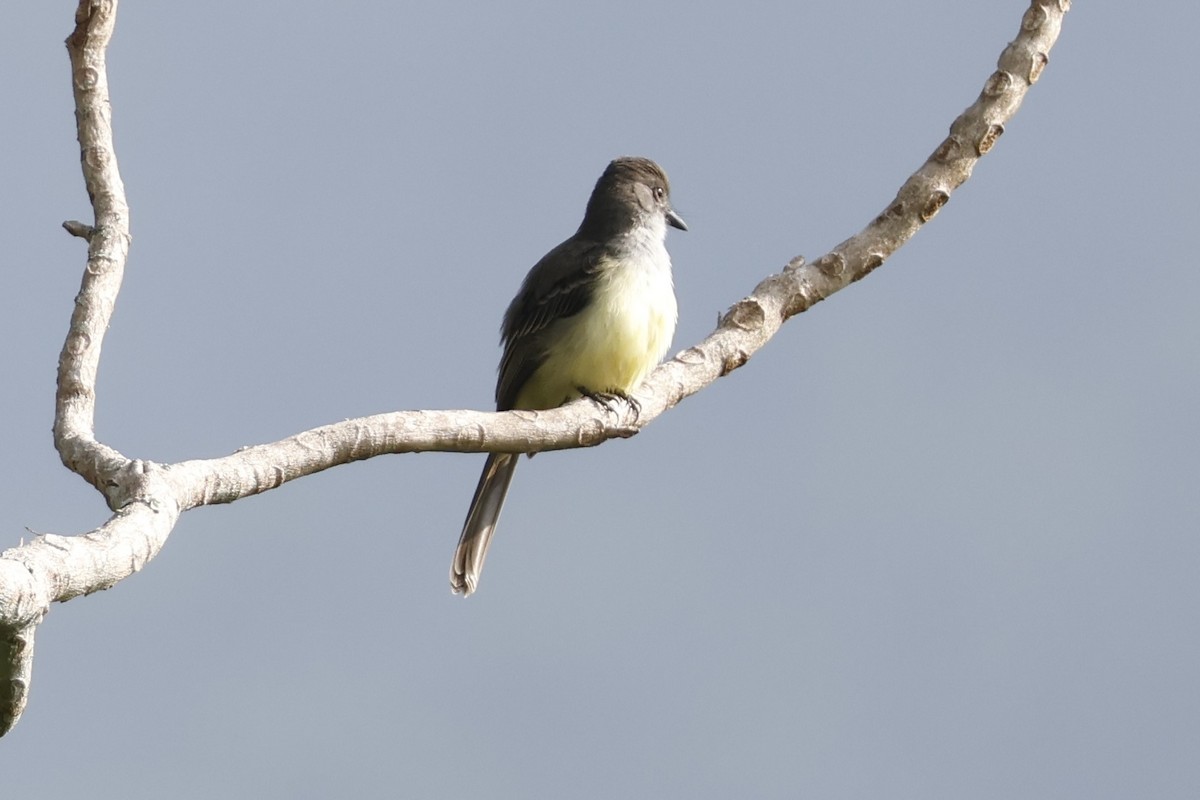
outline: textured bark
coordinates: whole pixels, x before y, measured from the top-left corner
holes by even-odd
[[[611,438],[629,436],[690,395],[746,363],[788,319],[876,269],[937,213],[995,143],[1044,67],[1069,5],[1068,0],[1034,0],[1023,16],[1017,38],[1006,47],[978,99],[951,124],[950,133],[882,211],[859,232],[810,264],[798,256],[730,308],[712,334],[659,367],[636,394],[641,413],[634,415],[631,407],[603,410],[585,399],[554,410],[490,413],[471,411],[406,411],[356,418],[306,431],[280,441],[250,447],[221,458],[162,464],[132,459],[94,439],[95,384],[102,343],[118,294],[130,243],[129,214],[113,144],[105,55],[115,20],[117,0],[81,0],[68,42],[83,174],[95,216],[94,223],[66,222],[66,230],[88,241],[88,260],[59,363],[54,441],[63,463],[103,493],[113,514],[99,529],[73,536],[45,535],[0,554],[0,736],[18,722],[29,692],[35,629],[52,603],[107,588],[139,570],[159,552],[182,512],[201,505],[231,502],[335,466],[384,454],[429,451],[533,451],[592,446]]]

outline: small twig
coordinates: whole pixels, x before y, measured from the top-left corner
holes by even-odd
[[[69,233],[74,236],[90,241],[95,229],[91,226],[76,220],[70,220],[62,222],[62,227]]]

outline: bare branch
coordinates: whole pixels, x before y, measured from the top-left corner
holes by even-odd
[[[4,633],[0,638],[0,661],[3,665],[3,679],[0,683],[0,735],[11,729],[20,718],[27,701],[32,672],[34,635],[37,622],[33,622]],[[0,593],[6,588],[4,583],[0,581]],[[0,573],[0,578],[4,577],[4,573]]]
[[[70,220],[65,230],[88,241],[88,261],[59,365],[54,440],[64,464],[100,490],[115,513],[100,529],[73,537],[46,535],[0,554],[0,736],[16,724],[25,705],[31,673],[34,631],[51,604],[110,587],[140,569],[159,552],[183,511],[199,506],[233,501],[331,467],[384,454],[424,451],[534,451],[588,446],[633,434],[666,410],[745,363],[792,317],[873,271],[935,215],[993,145],[1048,61],[1047,55],[1057,37],[1070,0],[1034,0],[1024,15],[1018,37],[1006,47],[978,99],[953,122],[949,136],[903,185],[892,202],[861,231],[809,265],[797,256],[778,274],[770,275],[723,316],[715,332],[658,368],[638,391],[639,414],[602,409],[586,399],[546,412],[408,411],[352,419],[306,431],[281,441],[248,447],[226,457],[164,465],[131,460],[94,437],[95,385],[102,341],[119,291],[130,241],[128,208],[113,146],[105,52],[114,24],[117,0],[80,0],[74,33],[68,38],[84,177],[95,215],[93,226]]]
[[[75,15],[76,27],[66,41],[70,61],[83,175],[96,220],[87,232],[88,260],[59,362],[54,431],[55,445],[64,464],[104,492],[109,477],[129,462],[122,454],[94,440],[95,386],[102,344],[121,284],[130,242],[128,209],[113,142],[105,52],[115,24],[117,0],[81,0]],[[78,222],[64,224],[76,236],[84,231]]]
[[[1048,53],[1058,36],[1070,0],[1034,0],[1023,16],[1019,35],[1001,53],[997,70],[988,78],[978,99],[952,123],[949,135],[899,190],[893,202],[863,229],[809,265],[800,257],[793,258],[782,273],[765,278],[750,296],[734,305],[709,337],[658,368],[643,389],[653,388],[669,407],[743,364],[775,334],[784,321],[869,274],[917,232],[948,201],[951,193],[969,177],[978,159],[990,151],[1048,61]],[[664,408],[639,396],[643,407],[642,422],[648,422]]]

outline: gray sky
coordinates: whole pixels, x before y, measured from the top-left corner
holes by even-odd
[[[445,574],[483,457],[434,454],[385,458],[341,468],[232,505],[187,513],[156,561],[116,589],[55,607],[38,634],[33,691],[24,720],[0,745],[6,797],[457,797],[1184,798],[1200,793],[1200,491],[1196,490],[1200,347],[1194,88],[1197,5],[1175,0],[1151,15],[1133,3],[1076,3],[1044,75],[994,150],[933,223],[869,278],[795,319],[748,365],[661,418],[633,440],[523,462],[476,596],[452,598]],[[158,3],[124,3],[109,58],[118,154],[131,205],[134,247],[100,370],[97,435],[132,456],[164,461],[213,456],[338,419],[396,409],[490,407],[501,313],[528,267],[576,228],[593,181],[614,155],[648,155],[665,165],[690,232],[669,236],[681,312],[676,351],[707,335],[719,313],[799,252],[817,257],[879,213],[979,90],[1020,23],[1024,1],[764,4],[612,3],[580,9],[538,2],[415,9],[392,3]],[[84,246],[58,228],[64,218],[91,219],[78,167],[66,50],[73,3],[15,4],[1,29],[3,217],[10,288],[2,297],[7,472],[0,484],[0,548],[34,532],[81,533],[108,517],[100,496],[59,464],[50,439],[55,364],[84,262]]]

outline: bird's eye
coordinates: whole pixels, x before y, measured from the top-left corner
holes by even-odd
[[[665,195],[665,191],[664,187],[660,186],[656,186],[654,189],[654,195],[656,199],[660,200],[664,199]]]

